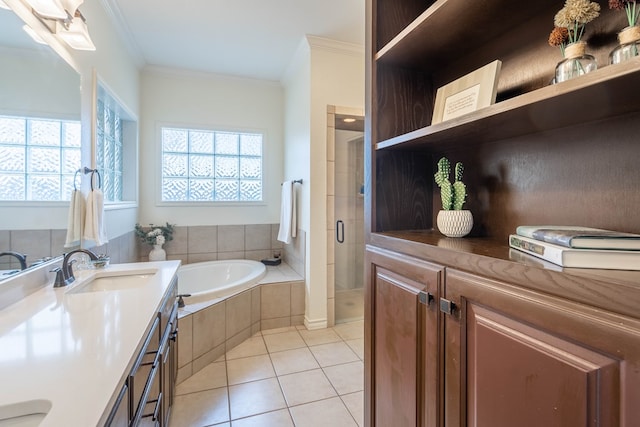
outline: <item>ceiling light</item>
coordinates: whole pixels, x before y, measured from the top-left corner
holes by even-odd
[[[56,34],[71,47],[77,50],[90,50],[92,51],[96,49],[90,37],[86,23],[84,18],[80,12],[76,10],[74,18],[69,21],[56,23]]]
[[[0,8],[6,9],[9,10],[11,9],[9,7],[4,1],[0,0]]]
[[[37,14],[47,18],[66,19],[67,15],[64,6],[60,0],[25,0],[29,5]]]
[[[25,24],[22,28],[35,42],[40,44],[47,45],[48,43],[43,40],[30,26]]]
[[[344,117],[343,122],[348,123],[352,123],[356,121],[356,119],[354,118],[345,118]]]

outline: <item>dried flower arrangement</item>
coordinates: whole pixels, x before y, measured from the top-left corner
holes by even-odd
[[[564,7],[555,15],[554,20],[555,29],[551,32],[548,43],[552,46],[559,46],[564,56],[564,49],[567,44],[579,42],[584,33],[585,25],[599,16],[600,12],[600,4],[586,0],[566,0]]]
[[[625,10],[629,26],[636,26],[640,17],[640,7],[636,7],[636,1],[622,0],[609,0],[609,8],[615,10]]]
[[[140,226],[140,224],[135,224],[135,232],[136,236],[140,238],[141,242],[145,243],[152,246],[155,245],[163,245],[164,243],[173,239],[172,235],[174,230],[174,224],[170,224],[167,222],[165,226],[155,226],[152,224],[149,225],[149,229],[147,230]]]

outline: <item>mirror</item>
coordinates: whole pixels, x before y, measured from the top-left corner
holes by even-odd
[[[48,46],[37,44],[22,28],[24,23],[13,11],[0,8],[0,102],[0,116],[12,116],[48,119],[80,121],[81,114],[80,75]],[[63,253],[63,242],[58,242],[61,230],[43,230],[42,221],[37,220],[38,216],[31,213],[37,210],[46,211],[47,207],[41,204],[36,207],[29,206],[29,202],[12,202],[0,201],[0,212],[5,211],[5,215],[0,215],[0,252],[12,251],[28,254],[27,267],[44,257],[54,257]],[[14,256],[1,256],[0,261],[0,271],[20,269],[20,264]],[[20,218],[23,224],[27,217],[35,218],[24,226],[17,227],[11,223]],[[11,130],[0,126],[0,138],[10,138]],[[12,182],[3,181],[0,177],[0,191],[8,191]],[[0,149],[0,164],[12,158]],[[63,162],[68,162],[71,168],[75,161],[63,157]],[[45,242],[41,239],[43,234],[47,234],[49,239]],[[80,156],[77,161],[80,168]],[[0,275],[0,280],[7,277]]]

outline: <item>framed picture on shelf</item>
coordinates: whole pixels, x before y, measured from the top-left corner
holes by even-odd
[[[434,111],[431,125],[448,120],[453,119],[491,105],[495,102],[497,91],[498,78],[501,67],[501,61],[496,60],[446,85],[441,87],[437,90]]]

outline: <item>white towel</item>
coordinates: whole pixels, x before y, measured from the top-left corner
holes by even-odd
[[[108,242],[104,220],[104,197],[102,192],[99,188],[90,192],[87,198],[86,217],[85,226],[82,239],[94,241],[96,246],[100,246]]]
[[[281,207],[280,224],[278,236],[278,240],[287,244],[291,243],[291,238],[296,236],[297,221],[296,214],[296,197],[292,181],[285,181],[282,185]]]
[[[67,231],[65,243],[64,247],[67,248],[80,245],[85,221],[85,201],[84,196],[81,191],[76,189],[72,193],[68,216]]]

